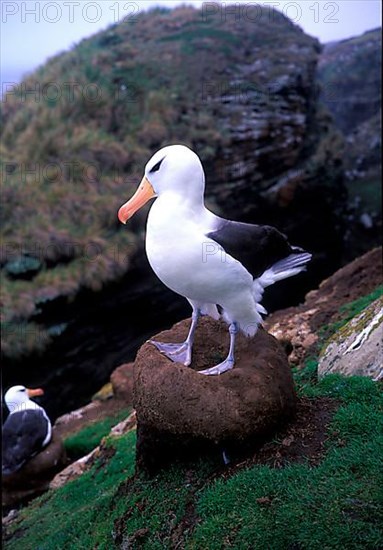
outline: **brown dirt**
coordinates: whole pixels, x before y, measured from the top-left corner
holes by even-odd
[[[294,420],[276,433],[272,440],[266,442],[261,446],[249,457],[245,461],[236,463],[228,470],[230,475],[235,472],[238,468],[251,466],[257,464],[263,464],[275,468],[281,468],[292,462],[302,463],[307,461],[313,465],[318,465],[325,451],[324,446],[327,438],[326,433],[327,427],[335,411],[339,405],[338,401],[328,398],[319,398],[315,399],[299,398],[296,413]]]

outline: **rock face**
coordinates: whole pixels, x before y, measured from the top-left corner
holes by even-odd
[[[318,79],[321,86],[320,98],[333,116],[335,124],[345,137],[345,147],[342,155],[345,174],[345,184],[348,190],[349,200],[348,230],[346,236],[346,259],[350,260],[366,251],[370,246],[378,246],[381,241],[382,212],[381,205],[381,50],[381,28],[366,32],[362,35],[323,46],[323,50],[318,63]]]
[[[321,98],[326,104],[332,113],[337,125],[343,133],[348,134],[379,111],[381,103],[381,74],[378,69],[381,63],[381,29],[377,28],[359,36],[337,42],[330,43],[325,45],[318,65],[319,78],[322,84]]]
[[[159,353],[153,345],[147,343],[140,349],[135,362],[134,404],[137,414],[138,431],[137,452],[137,465],[139,469],[153,470],[170,459],[207,448],[217,453],[219,449],[236,450],[273,432],[275,428],[288,420],[295,411],[295,395],[292,377],[284,351],[274,338],[261,329],[252,340],[239,335],[236,352],[236,364],[234,369],[220,376],[205,376],[196,372],[220,362],[227,355],[228,337],[227,325],[204,317],[200,322],[196,334],[192,368],[171,361]],[[184,341],[191,321],[185,320],[155,337],[160,341]]]
[[[374,302],[361,313],[352,319],[335,334],[326,345],[322,351],[318,366],[318,377],[333,373],[339,373],[345,375],[359,375],[368,376],[376,380],[383,378],[383,297]]]
[[[113,393],[117,398],[122,399],[127,403],[131,403],[133,399],[133,382],[134,384],[133,375],[133,363],[128,363],[122,365],[113,371],[111,377],[111,381],[113,389]]]
[[[2,481],[2,505],[5,507],[13,506],[37,496],[47,490],[50,482],[56,473],[63,468],[66,462],[66,456],[63,444],[61,439],[53,428],[52,438],[51,442],[39,453],[32,458],[17,472],[8,476],[3,476]]]

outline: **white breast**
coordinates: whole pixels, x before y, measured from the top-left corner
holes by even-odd
[[[206,237],[206,233],[210,231],[214,222],[214,216],[202,206],[197,213],[195,208],[191,209],[177,197],[170,194],[157,199],[149,212],[146,241],[146,251],[151,267],[163,283],[174,291],[192,300],[221,304],[228,295],[237,292],[239,287],[243,286],[251,288],[252,283],[252,277],[240,263],[225,254],[221,247]]]

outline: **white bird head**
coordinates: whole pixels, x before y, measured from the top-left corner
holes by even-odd
[[[29,389],[24,386],[20,385],[16,385],[8,389],[4,397],[5,402],[10,412],[15,412],[16,410],[20,410],[24,408],[28,408],[28,404],[32,404],[29,398],[43,395],[44,393],[42,389]]]
[[[183,200],[189,200],[195,202],[202,202],[205,182],[204,171],[199,157],[190,149],[183,145],[172,145],[163,148],[156,152],[146,165],[144,176],[136,192],[131,199],[124,204],[119,210],[118,215],[119,220],[125,224],[129,218],[151,199],[166,193],[176,193],[182,196]]]

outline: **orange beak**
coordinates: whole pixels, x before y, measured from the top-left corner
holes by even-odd
[[[29,397],[33,397],[42,396],[44,393],[43,389],[39,388],[40,389],[27,389],[28,398]]]
[[[156,194],[153,188],[148,179],[144,176],[137,190],[131,199],[124,204],[119,210],[118,214],[118,218],[121,223],[126,224],[127,220],[131,218],[138,210],[152,198],[156,197]]]

